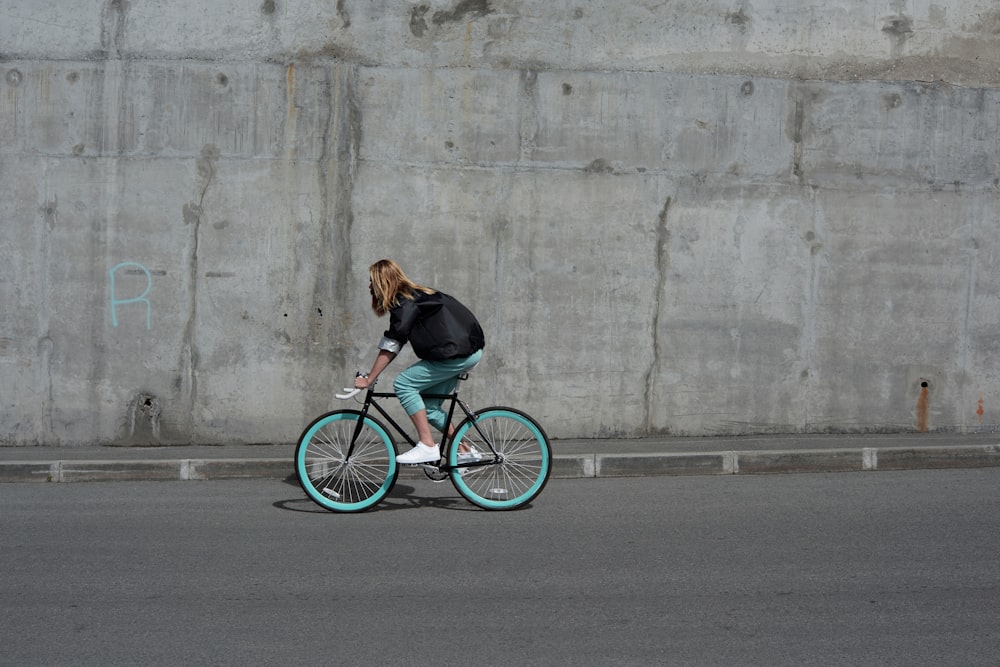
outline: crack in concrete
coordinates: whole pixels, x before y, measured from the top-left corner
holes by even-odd
[[[199,358],[195,335],[196,335],[198,278],[198,256],[201,223],[203,219],[204,201],[209,188],[214,181],[215,175],[215,161],[219,156],[219,150],[210,144],[203,147],[202,156],[196,163],[197,172],[203,180],[198,202],[185,205],[183,213],[185,224],[192,224],[191,249],[188,260],[189,305],[188,316],[182,335],[180,366],[183,374],[182,385],[182,394],[186,405],[184,420],[188,422],[186,430],[190,430],[193,418],[193,410],[197,395],[197,371]]]
[[[654,380],[657,376],[657,370],[660,365],[660,328],[659,324],[666,282],[667,271],[669,267],[668,246],[670,235],[668,224],[669,211],[672,204],[672,196],[667,198],[657,218],[655,253],[655,274],[657,278],[657,286],[654,297],[654,306],[651,326],[652,330],[652,358],[645,378],[644,433],[652,433],[652,401]]]

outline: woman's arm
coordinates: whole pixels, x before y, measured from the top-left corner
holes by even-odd
[[[374,383],[378,376],[389,364],[396,356],[397,354],[381,348],[367,377],[359,376],[355,378],[354,387],[361,389],[366,389]]]

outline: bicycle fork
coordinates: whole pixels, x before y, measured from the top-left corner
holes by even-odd
[[[353,434],[347,451],[344,457],[345,464],[349,461],[354,451],[357,442],[362,431],[369,412],[369,408],[371,404],[371,399],[372,389],[369,387],[368,394],[360,412],[360,418],[356,421]]]

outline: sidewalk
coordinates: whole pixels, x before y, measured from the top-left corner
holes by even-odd
[[[551,478],[626,477],[632,476],[841,472],[980,467],[1000,466],[1000,434],[912,434],[880,435],[793,435],[698,438],[588,439],[552,440],[554,460]],[[294,444],[280,445],[123,447],[113,446],[77,447],[0,447],[0,482],[54,482],[237,479],[256,478],[284,479],[293,475]],[[423,474],[416,470],[404,469],[400,477]]]

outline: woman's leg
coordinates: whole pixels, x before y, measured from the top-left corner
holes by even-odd
[[[394,388],[402,406],[414,423],[421,443],[431,446],[435,443],[430,428],[431,424],[443,433],[447,428],[447,414],[442,408],[442,399],[424,399],[421,393],[436,394],[447,394],[453,391],[457,382],[457,376],[475,366],[482,357],[482,350],[464,358],[436,361],[422,360],[414,364],[398,375],[394,383]]]

